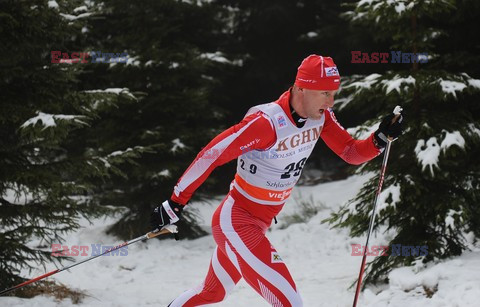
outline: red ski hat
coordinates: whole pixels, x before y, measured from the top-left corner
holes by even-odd
[[[303,60],[298,69],[295,82],[295,85],[302,88],[314,90],[338,90],[340,83],[340,76],[337,68],[331,57],[325,57],[312,54]]]

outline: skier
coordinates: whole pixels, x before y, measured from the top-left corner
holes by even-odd
[[[206,278],[202,284],[183,293],[171,302],[169,306],[198,306],[221,302],[232,290],[241,277],[272,306],[303,306],[302,299],[292,278],[282,259],[265,235],[272,221],[280,211],[296,183],[309,156],[320,137],[327,146],[348,163],[357,165],[372,159],[380,154],[389,137],[397,138],[402,132],[402,117],[392,124],[393,114],[384,118],[378,130],[363,140],[356,140],[338,123],[333,112],[334,98],[340,84],[339,72],[332,58],[310,54],[299,66],[294,85],[274,102],[252,107],[241,122],[224,131],[216,137],[201,151],[176,184],[172,196],[152,212],[152,228],[159,228],[179,221],[183,209],[196,190],[216,167],[238,158],[236,173],[229,192],[215,212],[212,219],[212,233],[217,246],[214,251]]]

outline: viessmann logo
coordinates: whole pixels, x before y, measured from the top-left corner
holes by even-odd
[[[276,199],[283,200],[289,197],[292,191],[292,189],[289,190],[280,192],[269,192],[269,197],[272,198]]]
[[[320,136],[323,126],[318,127],[311,128],[306,130],[301,133],[295,134],[279,141],[278,145],[276,149],[277,152],[286,151],[297,147],[301,145],[312,141],[316,141]]]

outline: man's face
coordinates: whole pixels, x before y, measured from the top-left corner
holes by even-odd
[[[302,89],[303,95],[303,114],[302,115],[308,118],[317,120],[322,117],[326,109],[333,107],[334,103],[334,97],[338,90],[325,91],[319,90],[314,90]]]

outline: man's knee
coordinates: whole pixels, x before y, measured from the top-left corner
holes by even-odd
[[[202,299],[200,300],[210,303],[217,303],[223,301],[227,296],[229,294],[222,290],[224,289],[214,289],[216,290],[203,291],[197,295]]]

